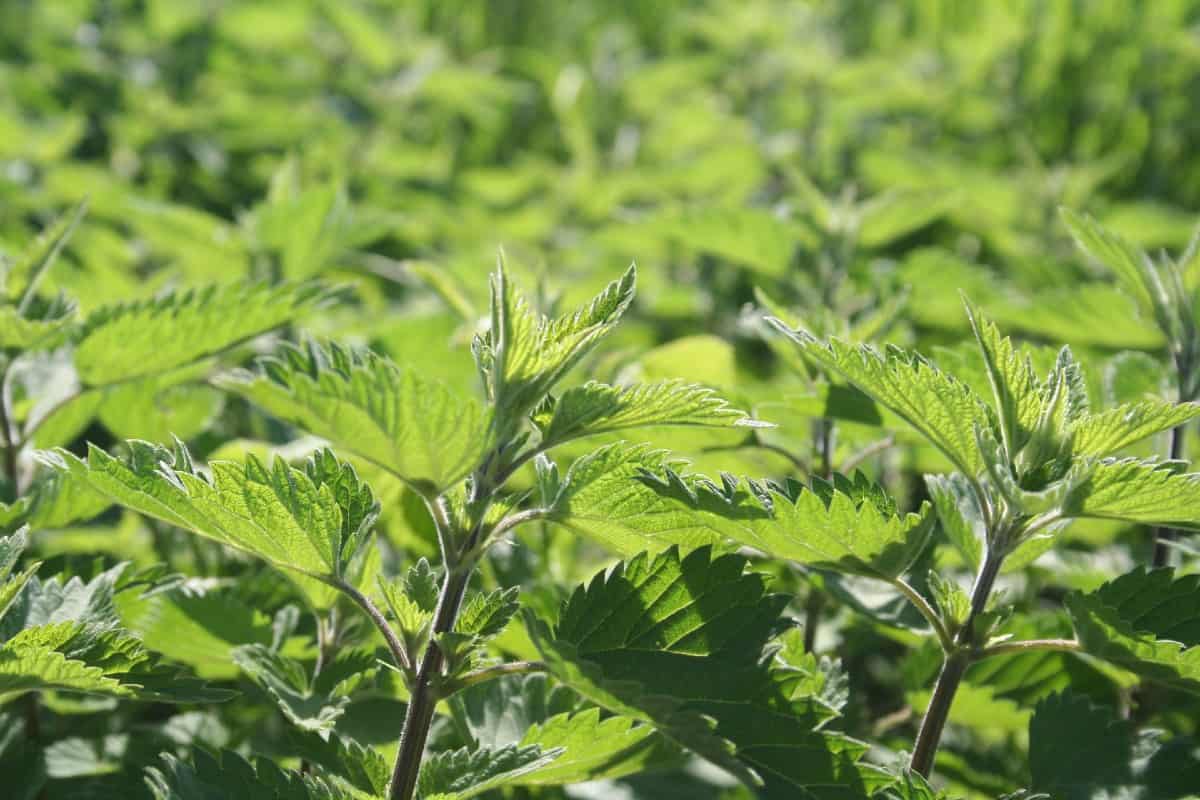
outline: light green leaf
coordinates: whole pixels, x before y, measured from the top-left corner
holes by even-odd
[[[748,480],[743,483],[726,474],[719,485],[702,476],[683,476],[667,467],[662,474],[642,473],[642,481],[727,539],[796,563],[890,581],[906,572],[927,544],[933,527],[932,505],[925,502],[917,513],[900,514],[889,495],[859,472],[853,478],[837,475],[829,482],[815,478],[809,487],[790,479],[782,483]]]
[[[616,386],[593,382],[569,389],[549,408],[533,416],[542,433],[542,448],[548,448],[576,438],[657,425],[725,427],[732,426],[763,427],[767,425],[749,418],[742,412],[732,407],[709,388],[681,381],[665,381],[657,383]]]
[[[635,446],[620,443],[606,446],[575,461],[564,478],[556,498],[549,498],[551,512],[547,521],[593,539],[621,555],[631,555],[646,549],[663,548],[675,544],[691,547],[720,542],[721,533],[712,529],[708,521],[690,513],[670,498],[661,496],[650,487],[635,479],[644,471],[659,472],[672,463],[665,452],[653,450],[643,445]]]
[[[1108,267],[1116,275],[1124,289],[1135,298],[1144,311],[1159,319],[1167,308],[1167,296],[1155,269],[1143,253],[1122,237],[1106,229],[1090,216],[1079,214],[1069,209],[1061,208],[1060,215],[1079,247],[1092,258]]]
[[[1200,474],[1175,472],[1177,464],[1133,459],[1105,460],[1090,465],[1082,480],[1071,487],[1063,501],[1062,514],[1066,517],[1093,517],[1147,524],[1162,524],[1180,528],[1200,529]]]
[[[1147,570],[1140,568],[1107,583],[1091,593],[1074,592],[1066,597],[1066,605],[1080,642],[1086,652],[1148,678],[1200,694],[1200,576],[1194,575],[1176,578],[1172,569]]]
[[[1035,373],[1030,356],[1017,352],[1010,338],[1002,337],[995,325],[981,316],[971,303],[964,298],[968,318],[981,352],[995,399],[1003,442],[1010,459],[1022,449],[1037,426],[1042,406],[1042,387]]]
[[[539,746],[522,747],[511,745],[495,750],[488,749],[443,751],[426,757],[422,764],[416,788],[416,800],[467,800],[490,790],[514,783],[524,775],[551,763],[561,751],[544,752]]]
[[[800,347],[803,353],[827,370],[853,384],[881,405],[891,410],[930,441],[961,471],[976,479],[984,470],[984,463],[976,443],[976,427],[989,430],[995,428],[991,412],[969,387],[941,371],[921,355],[890,346],[880,350],[869,344],[850,345],[833,338],[824,344],[804,331],[792,331],[775,319],[774,324]]]
[[[513,426],[542,400],[559,380],[570,370],[614,327],[633,299],[637,271],[632,265],[620,279],[611,283],[587,305],[568,315],[552,319],[536,314],[511,283],[501,261],[493,275],[490,330],[475,340],[473,347],[478,365],[496,409],[496,417],[502,425]]]
[[[368,533],[378,512],[377,502],[349,465],[338,462],[328,450],[316,455],[299,470],[277,458],[269,469],[251,455],[243,464],[225,461],[211,463],[211,479],[194,465],[185,447],[178,443],[174,451],[137,440],[129,442],[130,459],[122,461],[93,446],[86,462],[63,450],[56,451],[56,466],[82,480],[117,503],[255,555],[279,567],[289,568],[321,580],[339,580]]]
[[[1152,435],[1184,424],[1200,416],[1200,403],[1172,403],[1159,399],[1146,399],[1085,416],[1076,422],[1072,428],[1074,453],[1078,456],[1109,456]]]
[[[511,587],[506,589],[498,589],[489,593],[474,593],[464,606],[455,628],[456,632],[476,637],[480,640],[486,640],[499,634],[519,609],[519,587]]]
[[[478,464],[490,441],[487,417],[474,400],[458,397],[441,384],[425,380],[413,370],[402,368],[369,351],[310,343],[302,349],[287,346],[271,358],[260,360],[258,372],[238,371],[219,378],[216,384],[249,400],[270,413],[366,459],[426,492],[444,489],[467,475]]]
[[[19,635],[0,647],[0,705],[30,691],[45,690],[63,690],[94,694],[125,697],[133,695],[133,691],[114,678],[106,676],[101,668],[70,658],[59,652],[41,647],[27,645]]]
[[[275,286],[258,283],[238,283],[167,295],[155,300],[108,307],[97,310],[84,323],[75,353],[75,364],[85,386],[100,386],[168,371],[215,354],[282,325],[329,302],[336,294],[316,284],[286,284]]]
[[[61,216],[37,237],[8,269],[0,273],[0,284],[9,300],[18,308],[23,311],[27,308],[41,279],[53,264],[61,250],[86,212],[87,202],[83,200]],[[5,328],[0,318],[0,331]]]
[[[26,310],[20,310],[16,306],[0,305],[0,350],[7,349],[19,350],[48,349],[56,346],[64,340],[75,315],[75,305],[60,298],[48,301],[33,300]]]
[[[538,746],[544,751],[561,750],[561,754],[551,762],[520,777],[515,783],[523,785],[553,786],[605,779],[613,779],[649,769],[673,765],[680,761],[680,753],[649,725],[639,724],[618,715],[601,719],[600,709],[592,708],[573,714],[559,714],[529,728],[520,742],[521,746]]]

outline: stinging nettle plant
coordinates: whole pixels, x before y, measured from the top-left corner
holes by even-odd
[[[550,393],[621,318],[634,296],[633,268],[574,314],[551,319],[536,314],[515,290],[502,264],[493,277],[490,324],[472,347],[488,400],[484,405],[365,350],[309,343],[261,360],[258,369],[225,374],[216,383],[367,465],[399,479],[420,496],[436,529],[441,563],[435,568],[423,560],[370,586],[370,532],[380,504],[354,468],[325,449],[303,464],[216,461],[202,469],[179,443],[170,449],[133,440],[124,459],[92,446],[85,461],[59,449],[48,460],[115,502],[260,557],[291,574],[317,617],[318,639],[339,593],[358,607],[379,631],[408,700],[394,764],[385,776],[377,753],[360,748],[304,714],[288,696],[313,692],[322,675],[262,648],[235,656],[250,676],[272,690],[287,717],[337,741],[355,767],[296,778],[328,792],[348,783],[371,796],[463,798],[506,784],[554,785],[626,774],[654,761],[677,762],[682,748],[711,761],[750,784],[785,792],[834,780],[869,794],[894,782],[891,775],[860,762],[864,745],[820,730],[840,706],[820,696],[827,679],[817,661],[778,637],[791,626],[782,614],[787,598],[766,593],[764,577],[746,571],[746,558],[714,548],[703,529],[646,494],[639,471],[669,464],[664,453],[614,442],[578,458],[563,475],[547,455],[557,446],[586,437],[658,425],[761,425],[702,387],[676,382],[621,386],[591,382]],[[522,609],[515,586],[480,593],[470,586],[488,549],[523,525],[541,520],[590,537],[629,557],[571,594],[555,621],[526,608],[521,615],[539,659],[497,661],[487,646]],[[439,705],[481,691],[505,692],[512,680],[543,672],[587,701],[588,710],[534,724],[520,743],[430,753],[427,740]],[[241,768],[233,758],[174,762],[158,783]],[[533,466],[533,492],[509,488],[523,466]]]
[[[1110,661],[1148,678],[1197,689],[1196,641],[1179,635],[1177,619],[1147,620],[1131,598],[1163,588],[1183,596],[1197,592],[1193,580],[1171,578],[1170,570],[1133,572],[1089,594],[1071,593],[1065,602],[1077,636],[1073,639],[1018,640],[996,635],[1007,608],[989,603],[1002,568],[1027,563],[1053,544],[1055,535],[1074,518],[1097,518],[1195,529],[1200,526],[1200,474],[1182,474],[1178,462],[1118,457],[1120,451],[1146,437],[1179,426],[1200,415],[1200,405],[1152,399],[1101,411],[1091,411],[1081,373],[1068,348],[1062,348],[1051,372],[1043,380],[1034,373],[1032,361],[967,302],[967,311],[992,390],[991,403],[920,355],[901,350],[818,340],[807,333],[778,325],[816,365],[849,382],[902,419],[939,450],[957,470],[949,475],[927,477],[927,485],[948,538],[977,572],[970,592],[935,573],[931,577],[932,604],[915,592],[904,592],[926,618],[942,647],[945,658],[911,755],[911,770],[928,776],[956,692],[969,665],[983,659],[1038,649],[1080,651]],[[876,540],[870,553],[877,560],[922,547],[924,543],[909,534]]]

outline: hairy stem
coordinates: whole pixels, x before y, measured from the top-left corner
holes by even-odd
[[[970,613],[954,640],[955,649],[949,652],[944,662],[919,731],[910,762],[910,769],[925,777],[929,776],[954,697],[967,668],[972,663],[971,650],[974,639],[974,624],[976,619],[984,610],[1003,561],[1003,555],[989,549],[978,574],[972,592]]]
[[[440,674],[443,664],[443,655],[436,641],[436,636],[453,629],[470,577],[470,572],[451,569],[447,573],[439,598],[430,641],[424,652],[412,691],[401,735],[399,749],[393,771],[390,788],[390,800],[412,800],[428,733],[439,698],[435,680]]]
[[[17,471],[18,467],[18,455],[20,447],[11,419],[8,380],[11,361],[7,361],[0,368],[0,434],[3,438],[3,468],[12,485],[15,501],[20,495],[20,491]]]
[[[954,647],[954,641],[949,632],[944,625],[940,616],[925,598],[910,584],[902,578],[898,577],[890,582],[909,600],[925,619],[937,635],[944,652],[950,652]]]
[[[411,674],[413,667],[405,646],[389,623],[380,609],[364,594],[349,583],[342,581],[335,586],[346,595],[365,612],[383,636],[397,666],[406,674]]]
[[[444,695],[449,696],[468,688],[495,679],[510,675],[516,675],[540,673],[546,672],[548,668],[545,663],[538,661],[517,661],[504,663],[485,668],[462,677],[454,682],[452,686],[446,688]]]
[[[1171,550],[1171,543],[1176,537],[1177,533],[1174,529],[1167,527],[1157,527],[1153,533],[1153,547],[1152,566],[1157,567],[1166,566],[1170,560]],[[1175,460],[1183,459],[1185,454],[1186,424],[1182,424],[1172,429],[1170,433],[1170,459]]]

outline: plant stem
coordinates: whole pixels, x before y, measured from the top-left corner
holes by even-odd
[[[972,590],[970,614],[955,638],[955,649],[948,653],[937,681],[927,710],[919,731],[910,762],[910,769],[927,778],[930,774],[943,731],[955,695],[967,668],[972,663],[971,648],[974,638],[974,621],[984,611],[1004,556],[989,548]]]
[[[442,670],[443,655],[436,641],[437,635],[453,629],[470,577],[470,571],[449,568],[438,601],[430,641],[425,650],[411,694],[390,786],[390,800],[411,800],[414,793],[421,761],[428,733],[439,697],[434,682]]]
[[[944,625],[938,613],[920,593],[902,578],[898,577],[891,582],[916,608],[930,625],[938,637],[944,652],[950,652],[954,647],[954,641],[949,632]]]
[[[11,365],[11,361],[6,361],[0,369],[0,433],[3,437],[3,466],[6,474],[11,483],[14,496],[13,500],[20,498],[20,490],[17,471],[19,447],[17,443],[17,435],[11,423],[10,402],[8,384],[8,378]]]
[[[393,629],[380,609],[364,594],[355,587],[343,581],[335,586],[345,594],[363,610],[383,636],[397,666],[404,672],[411,675],[413,667],[405,647]]]
[[[1153,539],[1153,546],[1152,567],[1159,567],[1167,566],[1170,558],[1172,548],[1170,543],[1176,538],[1176,531],[1168,527],[1159,527],[1154,530]],[[1185,456],[1186,422],[1172,429],[1170,435],[1170,459],[1175,460],[1182,460]]]
[[[804,652],[809,653],[814,652],[820,617],[824,604],[824,594],[815,587],[810,584],[810,591],[805,606],[805,618],[803,634],[804,638]]]

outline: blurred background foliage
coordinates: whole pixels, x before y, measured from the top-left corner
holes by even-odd
[[[318,278],[354,286],[353,298],[306,320],[310,333],[368,345],[458,386],[477,386],[468,344],[486,309],[487,276],[499,252],[547,311],[581,302],[636,260],[640,287],[632,320],[584,371],[601,379],[680,377],[713,385],[780,428],[763,433],[667,433],[653,438],[708,471],[803,475],[861,461],[902,497],[922,493],[920,473],[946,468],[938,455],[908,439],[858,458],[881,438],[883,418],[859,397],[821,384],[764,332],[763,312],[826,334],[912,344],[963,375],[987,382],[968,347],[960,288],[1004,328],[1045,346],[1046,364],[1064,341],[1096,369],[1088,376],[1098,405],[1169,389],[1161,333],[1073,245],[1056,212],[1060,204],[1084,210],[1146,249],[1182,250],[1193,235],[1200,203],[1200,1],[1010,0],[982,4],[942,0],[661,0],[372,2],[368,0],[0,0],[0,252],[15,253],[64,209],[87,197],[90,209],[45,287],[78,297],[82,311],[167,290],[239,279]],[[286,445],[288,432],[202,384],[203,368],[119,389],[37,443],[41,446],[180,434],[203,456]],[[916,723],[902,712],[937,669],[936,652],[917,648],[889,605],[842,584],[821,589],[875,616],[826,627],[821,650],[838,645],[852,675],[848,732],[903,747]],[[987,797],[1022,784],[1023,772],[1000,742],[1019,747],[1031,706],[1066,678],[982,676],[956,712],[983,721],[983,733],[951,731],[938,767],[959,789]],[[1069,529],[1069,550],[1046,557],[1011,589],[1035,605],[1040,592],[1092,586],[1143,559],[1142,534],[1095,522]],[[226,571],[218,552],[127,520],[112,521],[102,545],[92,530],[47,524],[40,551],[59,560],[97,551],[146,564],[160,558],[203,575]],[[384,534],[405,553],[434,551],[418,504],[385,484]],[[548,532],[526,556],[565,582],[590,573],[600,557]],[[1104,701],[1129,687],[1071,660],[1055,668]],[[260,629],[256,608],[283,602],[243,583],[232,599]],[[529,577],[535,568],[514,555],[490,567],[510,581]],[[1196,728],[1184,705],[1169,722],[1183,734]],[[646,778],[646,797],[667,797]]]

